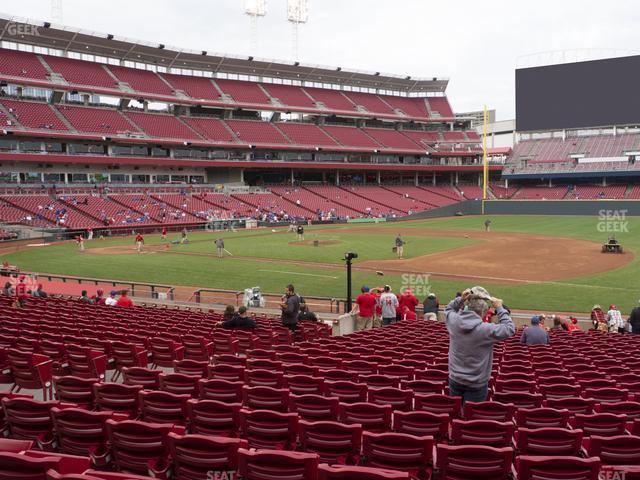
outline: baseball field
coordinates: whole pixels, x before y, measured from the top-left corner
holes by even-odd
[[[345,251],[358,252],[358,258],[354,262],[353,285],[356,292],[363,283],[371,286],[390,284],[395,292],[410,286],[421,297],[431,290],[444,302],[466,286],[483,285],[512,308],[549,311],[588,312],[594,303],[605,305],[615,303],[625,314],[637,304],[640,293],[640,269],[635,253],[640,251],[639,219],[550,216],[493,216],[490,232],[485,232],[484,222],[487,217],[473,216],[429,220],[373,224],[354,224],[306,227],[303,243],[285,229],[262,228],[248,231],[190,233],[188,244],[176,244],[179,234],[172,234],[164,242],[158,234],[145,236],[144,253],[136,253],[133,237],[87,240],[85,252],[79,252],[75,242],[65,242],[42,247],[26,247],[18,251],[4,254],[2,258],[26,271],[166,284],[185,287],[201,287],[239,290],[259,285],[264,292],[280,293],[286,284],[293,283],[300,294],[341,298],[345,296],[346,274],[343,259]],[[624,248],[624,254],[601,254],[601,245],[613,232]],[[404,260],[398,260],[392,250],[396,234],[401,234],[406,242]],[[220,259],[216,257],[214,239],[224,237],[226,249],[232,254]]]

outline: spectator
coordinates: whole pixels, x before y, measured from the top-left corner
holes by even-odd
[[[401,316],[401,320],[416,320],[417,318],[416,313],[415,311],[411,311],[408,306],[406,306],[406,305],[402,307]]]
[[[640,334],[640,306],[636,306],[632,311],[628,321],[631,327],[631,333],[636,334]]]
[[[283,297],[281,305],[282,315],[281,319],[284,326],[292,330],[296,330],[300,308],[300,301],[298,296],[295,292],[294,286],[290,283],[285,290],[285,294]]]
[[[382,314],[382,322],[383,326],[386,326],[396,322],[397,310],[399,302],[395,294],[391,293],[391,287],[388,285],[384,285],[384,290],[379,299],[379,302],[381,306]]]
[[[105,300],[105,305],[109,306],[113,306],[117,305],[117,299],[115,298],[117,294],[117,291],[113,290],[110,292],[110,296]]]
[[[439,309],[439,302],[435,294],[433,292],[428,294],[423,303],[423,311],[425,320],[437,320],[437,316]]]
[[[553,330],[567,330],[567,327],[565,323],[560,316],[552,315],[553,323],[552,331]]]
[[[621,313],[617,308],[616,305],[613,304],[609,306],[609,310],[607,313],[607,323],[609,327],[609,332],[625,333],[625,323]]]
[[[133,302],[128,296],[128,291],[124,289],[121,293],[121,294],[116,303],[116,306],[127,308],[131,308],[134,306]]]
[[[415,312],[416,308],[419,303],[416,297],[412,293],[411,289],[407,288],[399,298],[399,305],[402,311],[405,306],[412,312]]]
[[[306,303],[301,303],[300,306],[300,312],[298,318],[299,321],[310,321],[317,322],[318,318],[316,314],[315,313],[310,311]]]
[[[24,307],[28,296],[26,280],[26,276],[21,276],[15,290],[16,297],[17,301],[17,305],[20,307]]]
[[[474,287],[464,291],[462,296],[451,301],[445,309],[445,323],[450,336],[449,355],[449,384],[451,396],[461,396],[463,401],[486,401],[488,392],[488,381],[491,375],[493,360],[493,345],[514,335],[515,331],[515,326],[508,312],[503,307],[501,299],[491,297],[483,287]],[[494,307],[500,323],[483,323],[482,320],[491,303]]]
[[[13,296],[14,294],[14,290],[11,284],[11,282],[6,282],[3,289],[3,294],[7,296]]]
[[[36,290],[33,291],[32,294],[33,297],[43,298],[47,298],[48,296],[48,294],[43,290],[43,286],[42,284],[38,284]]]
[[[101,289],[97,289],[96,294],[97,295],[92,296],[92,299],[95,304],[100,305],[105,305],[106,300],[104,296],[104,291]]]
[[[82,290],[81,293],[81,295],[78,301],[82,303],[93,304],[93,303],[92,299],[88,296],[88,294],[86,290]]]
[[[227,305],[223,313],[223,322],[230,321],[236,316],[235,307],[232,305]]]
[[[595,304],[592,309],[591,314],[591,318],[594,330],[607,330],[607,324],[603,310],[599,304]]]
[[[374,309],[374,313],[372,325],[373,328],[378,328],[382,326],[382,307],[380,303],[380,297],[383,291],[383,287],[376,287],[371,289],[369,293],[375,298],[376,304]]]
[[[352,313],[357,314],[355,328],[356,331],[371,329],[373,325],[373,318],[376,305],[376,298],[370,291],[369,287],[366,285],[361,286],[361,294],[356,299],[356,304],[352,310]]]
[[[549,335],[547,331],[540,326],[540,318],[537,314],[531,318],[531,326],[524,329],[524,330],[520,338],[520,343],[527,345],[549,345]]]
[[[567,324],[569,333],[571,333],[575,331],[581,331],[581,329],[578,323],[578,319],[577,318],[573,316],[569,318],[569,322]]]
[[[219,324],[222,328],[229,329],[253,329],[256,327],[256,323],[253,319],[248,316],[247,312],[247,308],[244,306],[240,306],[237,313],[233,315],[231,319],[223,321]]]

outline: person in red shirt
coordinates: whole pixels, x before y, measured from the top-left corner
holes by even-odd
[[[417,318],[415,311],[411,311],[408,307],[409,306],[405,306],[403,307],[402,308],[401,319],[404,320],[408,320],[413,321],[411,320],[416,320]]]
[[[19,307],[23,307],[25,304],[28,296],[26,280],[25,276],[21,276],[15,290],[16,297],[17,303]]]
[[[403,312],[403,307],[407,307],[411,312],[415,312],[416,308],[419,303],[416,297],[412,293],[411,289],[406,289],[399,299],[399,304],[401,312]]]
[[[138,233],[135,238],[136,247],[139,254],[140,253],[141,253],[144,243],[144,239],[142,235],[139,233]]]
[[[161,238],[162,240],[166,240],[167,236],[167,228],[165,227],[163,227],[161,233]]]
[[[85,249],[84,244],[84,239],[82,235],[78,235],[76,238],[76,241],[78,245],[80,253],[81,251],[82,253]]]
[[[104,296],[104,290],[102,289],[97,289],[96,293],[97,294],[91,297],[91,298],[96,305],[105,305],[106,298]]]
[[[368,286],[364,285],[361,289],[361,294],[356,299],[356,305],[352,311],[352,312],[357,313],[355,330],[357,331],[367,329],[371,329],[373,325],[373,320],[376,304],[376,299],[374,295],[370,293],[370,290]]]
[[[127,308],[131,308],[134,306],[133,301],[129,298],[127,294],[128,293],[126,290],[122,290],[120,298],[119,297],[116,303],[116,306]]]
[[[377,287],[370,290],[370,294],[375,298],[376,304],[374,312],[373,323],[373,328],[377,328],[382,326],[382,306],[379,299],[380,299],[381,293],[384,289],[381,287]]]

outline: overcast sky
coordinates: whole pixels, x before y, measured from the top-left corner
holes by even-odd
[[[580,59],[629,53],[640,48],[640,6],[638,0],[616,0],[609,2],[590,0],[539,0],[535,1],[489,0],[483,2],[467,0],[309,0],[309,22],[300,28],[299,55],[300,62],[424,77],[448,77],[450,81],[447,93],[455,111],[460,112],[481,109],[484,104],[497,110],[498,120],[514,117],[514,68],[526,60],[521,57],[539,52],[580,49]],[[63,0],[63,24],[79,28],[186,48],[231,54],[252,54],[258,57],[285,60],[293,60],[292,31],[286,20],[286,0],[268,0],[268,15],[258,21],[258,46],[255,52],[250,51],[250,21],[244,14],[244,0]],[[23,0],[11,3],[6,0],[0,4],[0,12],[35,19],[49,20],[51,16],[50,0]],[[535,57],[536,62],[551,63],[562,58],[557,55]],[[614,49],[618,52],[590,51],[581,49]],[[576,57],[576,52],[567,54],[567,59]]]

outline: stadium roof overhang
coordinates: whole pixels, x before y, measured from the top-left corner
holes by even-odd
[[[448,84],[448,78],[414,78],[410,76],[401,76],[377,72],[370,72],[290,62],[227,55],[183,49],[162,44],[140,41],[103,33],[87,31],[9,15],[0,13],[0,40],[59,50],[66,52],[76,52],[159,66],[167,68],[199,70],[208,72],[271,78],[285,80],[307,82],[410,93],[444,93]]]

